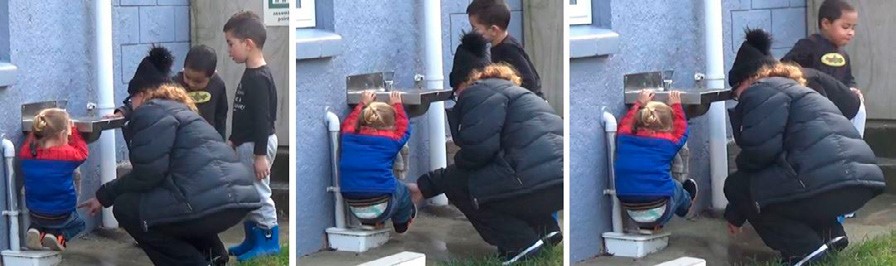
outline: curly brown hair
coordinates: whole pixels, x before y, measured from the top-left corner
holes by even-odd
[[[803,86],[806,86],[807,82],[803,75],[801,67],[793,63],[779,63],[771,65],[767,65],[758,70],[754,76],[753,75],[754,80],[770,77],[781,77],[793,79]]]
[[[154,89],[150,89],[145,91],[145,102],[154,99],[159,99],[170,100],[182,103],[186,105],[190,110],[194,111],[198,110],[192,98],[187,94],[186,90],[179,86],[170,82],[169,84],[164,84]]]
[[[470,74],[466,81],[459,86],[458,92],[462,91],[474,83],[480,80],[492,78],[502,79],[510,81],[517,86],[521,86],[522,79],[516,70],[511,65],[504,63],[494,63],[486,66],[481,69],[475,70]]]

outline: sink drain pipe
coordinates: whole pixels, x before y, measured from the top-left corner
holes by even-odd
[[[608,182],[607,189],[604,190],[604,194],[609,196],[612,202],[611,217],[613,232],[618,233],[623,233],[623,226],[621,210],[621,203],[616,195],[615,186],[615,171],[614,167],[617,126],[617,120],[610,112],[604,111],[602,118],[603,127],[605,132],[605,138],[607,150],[607,158]]]
[[[19,214],[17,203],[19,203],[15,192],[16,185],[13,161],[15,156],[15,148],[13,143],[7,138],[3,137],[2,144],[5,166],[5,175],[7,190],[7,210],[2,212],[3,215],[8,216],[9,236],[9,248],[13,251],[20,251],[20,239],[18,218]]]
[[[332,185],[326,189],[327,191],[333,193],[334,197],[335,227],[341,229],[346,228],[344,204],[339,186],[340,182],[339,160],[340,134],[340,118],[328,108],[325,115],[325,120],[327,125],[330,144],[330,157],[331,165]]]
[[[423,12],[423,27],[422,31],[424,42],[425,82],[427,90],[441,90],[445,87],[442,60],[441,2],[440,0],[422,0]],[[438,101],[430,103],[431,107],[428,111],[429,123],[429,132],[430,170],[433,170],[447,167],[445,118],[444,107],[444,102]],[[437,206],[443,206],[448,205],[448,199],[443,193],[438,196],[428,199],[429,204]]]
[[[98,105],[99,115],[112,115],[115,107],[114,98],[113,75],[112,7],[112,0],[93,0],[96,32],[96,38],[94,42],[94,51],[97,82],[96,86],[98,97]],[[101,135],[98,141],[99,147],[100,175],[101,183],[107,183],[116,178],[115,135],[113,130]],[[106,228],[118,228],[118,223],[113,214],[112,207],[102,209],[102,226]]]
[[[726,120],[725,102],[713,102],[708,113],[710,164],[711,176],[711,207],[716,210],[723,210],[727,204],[727,200],[724,194],[724,182],[728,174]],[[719,0],[704,0],[704,11],[706,74],[706,89],[717,90],[725,89],[725,80],[723,50],[722,6]]]

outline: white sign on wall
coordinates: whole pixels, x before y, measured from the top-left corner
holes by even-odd
[[[290,0],[262,0],[264,3],[264,20],[266,26],[289,26]]]

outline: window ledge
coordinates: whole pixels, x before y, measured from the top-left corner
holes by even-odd
[[[603,56],[613,54],[619,52],[619,34],[609,29],[595,27],[590,25],[572,25],[569,30],[569,52],[570,58],[581,58]]]
[[[8,62],[0,62],[0,87],[7,87],[13,85],[17,82],[18,67]]]
[[[343,40],[341,35],[325,30],[310,28],[300,28],[296,30],[296,60],[325,58],[339,56],[343,51]]]

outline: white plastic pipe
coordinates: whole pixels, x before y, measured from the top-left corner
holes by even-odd
[[[3,138],[2,143],[3,152],[5,164],[5,175],[7,190],[7,210],[3,211],[3,215],[8,216],[9,236],[9,246],[11,251],[20,251],[20,239],[18,218],[19,214],[18,207],[18,199],[15,192],[16,191],[15,170],[13,163],[15,156],[15,148],[13,143],[9,139]]]
[[[115,109],[114,100],[113,71],[112,6],[111,0],[94,0],[94,7],[96,35],[95,43],[95,57],[97,80],[98,104],[99,115],[112,115]],[[100,153],[100,175],[101,183],[107,183],[116,178],[115,132],[111,129],[101,135],[98,141]],[[102,216],[102,225],[106,228],[118,228],[118,223],[113,215],[112,207],[103,209]]]
[[[602,120],[606,137],[607,153],[608,185],[604,193],[610,196],[612,204],[612,224],[613,232],[619,233],[623,232],[622,210],[620,201],[616,195],[615,186],[615,172],[614,168],[615,158],[615,141],[617,130],[617,119],[610,113],[604,110]]]
[[[426,89],[437,90],[444,89],[444,81],[442,61],[441,1],[437,0],[421,0],[423,3],[423,27],[425,75],[425,79]],[[429,118],[429,136],[430,164],[431,170],[447,167],[445,125],[444,103],[440,101],[438,102],[432,102],[427,114]],[[448,199],[443,193],[438,196],[428,199],[429,204],[437,206],[443,206],[448,205]]]
[[[340,182],[339,159],[339,149],[340,119],[336,114],[328,110],[326,110],[325,120],[327,124],[330,143],[330,153],[332,177],[332,186],[328,187],[328,191],[333,193],[334,197],[334,202],[335,224],[336,228],[346,228],[344,204],[339,186]]]
[[[712,207],[717,210],[724,209],[727,203],[723,190],[725,180],[728,174],[727,152],[726,113],[724,102],[713,102],[708,115],[710,159],[712,194]],[[707,89],[715,90],[725,88],[722,11],[721,0],[704,0],[704,11],[706,66],[706,79]]]

